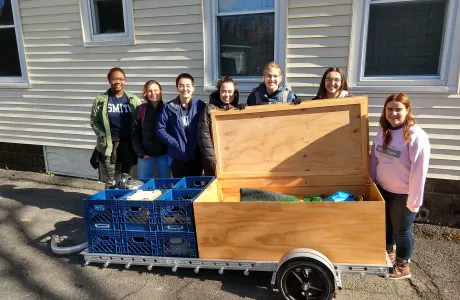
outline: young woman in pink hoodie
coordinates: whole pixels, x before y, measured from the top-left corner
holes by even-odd
[[[386,215],[386,239],[387,251],[394,265],[394,272],[390,275],[390,279],[401,279],[411,277],[409,265],[414,245],[414,237],[412,231],[412,226],[417,213],[423,202],[424,187],[430,158],[430,146],[427,134],[417,125],[412,115],[411,102],[405,93],[397,93],[390,96],[386,99],[380,119],[380,129],[374,140],[371,152],[371,176],[376,183],[385,201]]]

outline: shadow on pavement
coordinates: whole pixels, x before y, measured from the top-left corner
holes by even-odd
[[[61,267],[72,274],[72,282],[65,282],[67,286],[81,288],[81,282],[91,282],[91,278],[78,268],[74,267],[69,268],[69,264],[76,264],[84,261],[77,253],[69,256],[65,259],[54,259],[59,257],[51,252],[49,238],[53,234],[70,236],[66,243],[76,242],[80,243],[86,241],[83,217],[74,217],[69,220],[55,223],[55,229],[36,238],[31,237],[30,225],[22,219],[22,213],[29,206],[45,209],[50,208],[66,212],[79,216],[83,215],[82,199],[88,195],[76,192],[65,192],[59,189],[19,188],[14,185],[1,185],[0,190],[0,226],[2,226],[2,236],[7,237],[13,237],[0,244],[0,260],[5,264],[1,267],[11,282],[11,277],[15,278],[15,284],[21,286],[21,295],[30,294],[40,299],[51,299],[68,300],[76,298],[58,293],[54,289],[43,284],[37,275],[44,271],[33,268],[39,266],[41,270],[52,255],[52,265]],[[107,293],[96,284],[92,284],[91,290],[85,290],[85,295],[91,299],[107,299]],[[46,276],[59,276],[58,270],[50,269]],[[45,254],[47,258],[41,257],[34,249]],[[29,253],[35,253],[30,258]],[[35,226],[47,226],[41,224]]]

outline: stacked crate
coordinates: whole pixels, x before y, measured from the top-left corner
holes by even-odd
[[[88,244],[88,252],[93,253],[103,253],[152,256],[188,257],[193,258],[198,256],[193,209],[193,202],[198,196],[212,181],[215,177],[205,176],[196,176],[196,177],[148,179],[139,179],[146,183],[138,189],[145,191],[161,190],[163,194],[154,200],[127,200],[128,197],[133,195],[138,190],[105,190],[84,199],[85,219]]]

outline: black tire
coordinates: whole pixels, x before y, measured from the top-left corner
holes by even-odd
[[[298,260],[290,261],[282,265],[277,274],[277,286],[282,296],[287,300],[328,300],[333,298],[335,294],[335,285],[333,273],[322,264],[313,260],[304,259]]]

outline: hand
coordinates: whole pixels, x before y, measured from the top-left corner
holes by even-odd
[[[238,104],[237,107],[239,110],[244,110],[247,105],[246,103],[240,103],[242,104]]]
[[[143,159],[147,159],[151,157],[147,155],[145,155],[144,154]]]
[[[303,101],[299,98],[296,98],[291,101],[295,104],[293,105],[297,105],[301,103]]]

